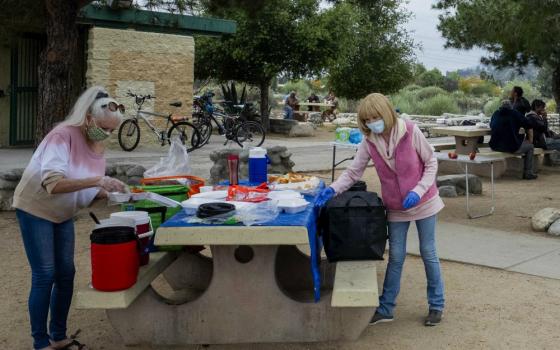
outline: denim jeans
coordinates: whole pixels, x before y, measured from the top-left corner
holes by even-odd
[[[385,316],[392,316],[396,304],[396,300],[400,290],[400,283],[403,266],[406,255],[406,247],[407,233],[411,222],[389,222],[389,259],[379,306],[377,312]],[[436,251],[435,236],[435,228],[437,219],[436,215],[417,221],[416,222],[420,244],[420,250],[424,265],[427,281],[427,294],[429,309],[442,311],[444,308],[444,286],[441,274],[439,258]]]
[[[294,113],[293,108],[287,105],[285,106],[284,107],[284,119],[293,119],[294,117]]]
[[[526,175],[533,175],[534,173],[533,163],[534,151],[534,145],[530,143],[526,142],[524,142],[516,153],[524,155],[524,169],[523,174]]]
[[[58,341],[65,339],[67,319],[72,298],[75,271],[74,262],[74,225],[71,219],[59,224],[40,218],[18,209],[16,215],[19,222],[26,254],[31,267],[32,278],[31,289],[28,303],[34,348],[39,349],[49,346],[49,340]],[[50,309],[50,315],[49,334],[47,330],[47,321]]]

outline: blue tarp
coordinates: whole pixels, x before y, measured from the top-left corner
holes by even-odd
[[[305,195],[305,199],[311,203],[304,212],[293,214],[280,213],[274,221],[256,225],[257,226],[277,227],[284,226],[302,226],[307,228],[311,255],[311,272],[313,277],[314,287],[314,296],[316,303],[320,298],[320,292],[321,282],[319,269],[320,257],[320,253],[322,249],[322,241],[317,235],[317,224],[318,210],[314,208],[313,204],[317,193],[314,195]],[[188,217],[184,211],[181,211],[174,216],[163,223],[160,227],[182,227],[211,226],[202,224],[193,224],[187,223],[185,219]],[[324,188],[324,183],[321,183],[321,188]],[[220,225],[211,225],[218,227]],[[237,225],[243,226],[241,223]]]

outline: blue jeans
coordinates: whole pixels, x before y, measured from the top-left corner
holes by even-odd
[[[31,289],[28,303],[32,334],[35,349],[40,349],[50,345],[49,340],[58,341],[66,339],[66,324],[72,298],[75,271],[74,262],[74,226],[72,218],[59,224],[40,218],[18,209],[16,215],[19,222],[26,254],[31,267],[32,278]],[[50,337],[47,331],[47,320],[50,309],[50,325],[49,323]]]
[[[406,255],[406,240],[410,222],[389,222],[389,259],[379,306],[377,312],[385,316],[392,316],[396,304],[396,300],[400,290],[400,283],[403,266]],[[441,274],[439,259],[437,255],[435,241],[435,228],[437,219],[436,215],[424,219],[416,221],[420,244],[420,251],[424,264],[427,281],[427,294],[429,309],[442,311],[444,308],[444,286]]]
[[[284,107],[284,119],[293,119],[294,117],[294,113],[293,108],[287,105],[285,106]]]

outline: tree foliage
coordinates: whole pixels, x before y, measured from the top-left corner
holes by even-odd
[[[558,14],[560,13],[560,2],[547,0],[476,0],[439,0],[434,7],[443,11],[440,17],[439,29],[447,41],[446,46],[461,49],[470,49],[476,47],[480,47],[489,51],[490,55],[482,61],[499,67],[514,66],[521,69],[531,63],[539,66],[546,65],[553,67],[553,90],[556,101],[560,100],[560,48],[556,43],[560,34],[560,23]]]

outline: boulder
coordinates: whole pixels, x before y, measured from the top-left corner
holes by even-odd
[[[458,194],[455,186],[442,186],[440,187],[439,188],[439,193],[441,197],[451,198],[459,196],[458,195]]]
[[[112,176],[116,175],[117,171],[116,170],[116,166],[114,165],[107,165],[106,168],[105,175],[113,177]]]
[[[0,178],[0,190],[14,190],[16,187],[19,181],[11,181]]]
[[[315,129],[311,123],[298,123],[297,125],[293,125],[289,133],[289,137],[303,137],[314,136],[315,134]]]
[[[560,219],[558,220],[557,220],[548,228],[548,232],[550,235],[559,236],[560,236]]]
[[[537,212],[532,218],[532,227],[534,231],[540,232],[544,232],[548,230],[551,224],[560,219],[560,209],[552,208],[546,208]]]
[[[7,171],[1,172],[0,173],[0,179],[2,179],[8,181],[14,181],[18,182],[20,180],[24,170],[23,168],[17,168],[15,169],[11,169]]]
[[[4,190],[0,190],[0,211],[7,211],[14,210],[12,206],[14,192],[9,190],[8,191]]]
[[[146,170],[143,166],[139,165],[135,165],[130,167],[126,170],[126,175],[130,177],[142,177],[144,173]]]
[[[556,151],[546,155],[546,165],[553,166],[560,166],[560,152]]]
[[[464,175],[448,175],[437,177],[437,187],[446,186],[452,186],[456,187],[457,193],[460,194],[464,194],[466,191],[466,183]],[[469,174],[468,178],[469,190],[470,194],[482,194],[482,182],[479,177],[475,175]]]

